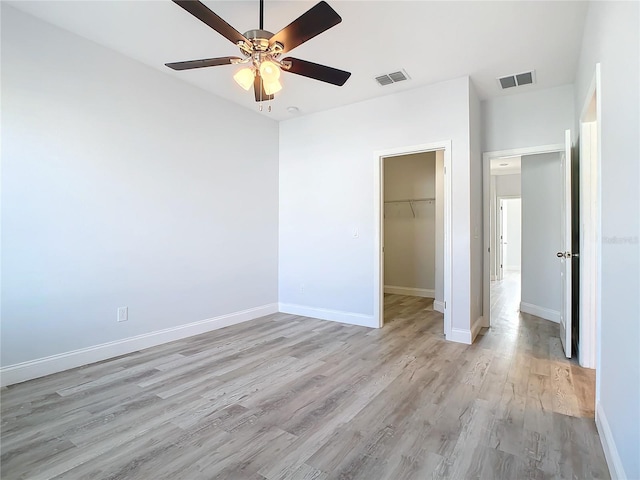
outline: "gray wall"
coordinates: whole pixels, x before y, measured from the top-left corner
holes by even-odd
[[[2,366],[109,342],[277,302],[278,170],[278,123],[254,114],[102,47],[26,15],[2,3]],[[261,132],[260,150],[245,149],[247,130]],[[116,323],[116,308],[129,306],[129,322]]]
[[[627,478],[640,478],[640,297],[640,248],[638,240],[640,233],[640,198],[639,194],[640,154],[638,135],[640,130],[639,111],[640,100],[639,49],[639,2],[591,2],[587,13],[582,50],[576,80],[576,113],[575,120],[577,124],[597,62],[601,63],[602,86],[601,161],[601,256],[601,336],[598,378],[600,393],[597,403],[598,423],[607,425],[612,434],[608,441],[615,445],[621,466]]]
[[[511,149],[564,143],[564,131],[573,127],[574,123],[574,90],[572,84],[554,88],[494,98],[482,102],[483,141],[482,152],[507,150]]]
[[[384,282],[386,286],[406,287],[424,290],[435,290],[436,202],[414,202],[413,209],[409,203],[385,203],[384,236],[385,249]],[[435,198],[436,174],[435,170],[436,158],[435,152],[386,158],[384,162],[384,201],[417,198]]]
[[[555,254],[562,249],[561,232],[562,218],[560,206],[563,202],[561,166],[559,153],[522,156],[521,177],[521,202],[522,230],[521,301],[534,306],[560,313],[562,302],[561,262]]]
[[[470,176],[469,180],[470,198],[470,231],[471,235],[470,242],[470,284],[471,292],[470,307],[471,322],[481,320],[483,309],[482,301],[483,297],[483,227],[482,170],[482,133],[483,125],[481,117],[481,103],[472,82],[469,82],[469,135],[470,157]],[[481,326],[480,322],[476,324],[477,330]]]
[[[521,174],[511,174],[507,175],[495,175],[495,180],[496,196],[519,196],[521,193]]]
[[[374,193],[375,151],[438,142],[449,138],[452,142],[452,252],[452,299],[451,312],[453,328],[468,333],[470,329],[470,222],[469,79],[465,77],[411,90],[289,120],[280,123],[280,238],[279,291],[281,303],[356,315],[373,323],[374,297]],[[353,238],[353,228],[359,229],[359,237]]]

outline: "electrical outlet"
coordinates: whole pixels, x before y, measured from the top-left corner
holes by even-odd
[[[117,310],[117,322],[121,322],[128,321],[128,307],[119,307]]]

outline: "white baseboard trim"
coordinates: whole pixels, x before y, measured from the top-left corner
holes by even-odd
[[[195,322],[89,347],[28,361],[0,368],[0,385],[4,386],[22,382],[96,362],[200,334],[247,321],[278,312],[278,305],[274,303]]]
[[[471,330],[455,328],[451,328],[451,334],[446,336],[446,340],[459,343],[468,344],[468,345],[472,344],[472,337]]]
[[[434,310],[444,314],[445,306],[444,308],[444,303],[445,302],[441,301],[434,300],[433,306]]]
[[[384,285],[384,293],[404,295],[411,296],[423,297],[428,298],[435,298],[435,290],[431,289],[424,289],[409,287],[404,287],[388,285]]]
[[[483,316],[479,316],[474,323],[471,328],[471,333],[472,343],[476,338],[480,330],[484,325],[484,320]]]
[[[604,411],[600,402],[596,402],[596,409],[595,420],[601,443],[612,480],[623,479],[627,478],[609,425]]]
[[[286,303],[279,303],[279,311],[284,313],[326,320],[348,324],[368,327],[373,328],[379,328],[378,322],[374,319],[372,315],[367,315],[349,312],[326,309]]]
[[[520,304],[520,310],[521,312],[537,316],[551,321],[556,323],[560,323],[560,312],[542,307],[528,303],[522,302]]]

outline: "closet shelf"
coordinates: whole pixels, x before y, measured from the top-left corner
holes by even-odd
[[[409,203],[414,219],[415,217],[415,211],[413,207],[413,204],[417,202],[435,202],[435,198],[417,198],[413,199],[409,199],[391,200],[385,200],[384,202],[385,204],[400,203]]]

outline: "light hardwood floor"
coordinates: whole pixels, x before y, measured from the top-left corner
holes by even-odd
[[[433,311],[431,299],[385,295],[386,327],[376,330],[280,314],[2,389],[1,469],[3,479],[280,479],[451,479],[609,478],[593,419],[594,374],[563,358],[556,324],[517,312],[517,305],[507,294],[515,288],[508,280],[495,285],[493,326],[469,346],[443,341],[441,314]]]

